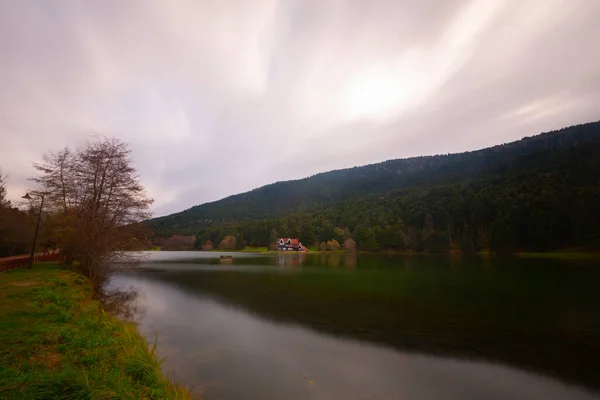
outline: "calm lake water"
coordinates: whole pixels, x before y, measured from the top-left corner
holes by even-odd
[[[220,253],[180,252],[149,252],[147,261],[138,270],[120,274],[113,279],[113,286],[135,286],[140,294],[135,302],[140,330],[150,343],[156,341],[160,355],[167,358],[163,365],[164,373],[203,394],[204,400],[259,399],[600,399],[600,268],[597,262],[464,258],[340,254],[270,255],[233,253],[233,264],[219,264]]]

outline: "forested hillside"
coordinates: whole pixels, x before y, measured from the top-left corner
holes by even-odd
[[[246,193],[194,207],[183,212],[149,221],[158,236],[169,236],[175,233],[196,234],[198,248],[206,239],[218,244],[225,235],[234,235],[253,246],[265,246],[275,236],[298,236],[307,245],[335,240],[341,243],[350,238],[356,241],[360,249],[369,250],[389,249],[439,252],[454,249],[469,251],[488,249],[499,251],[535,250],[543,251],[567,247],[582,247],[597,249],[600,242],[600,122],[566,128],[479,151],[456,154],[393,160],[382,163],[323,173],[301,180],[275,183]]]

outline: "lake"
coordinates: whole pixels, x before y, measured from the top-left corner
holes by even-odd
[[[135,302],[135,318],[143,335],[152,343],[156,342],[159,355],[165,358],[163,372],[203,395],[205,400],[260,399],[600,399],[600,268],[598,262],[422,256],[331,254],[272,254],[189,252],[148,252],[141,268],[114,276],[112,286],[135,287],[139,294]],[[233,254],[233,264],[218,264],[220,254]]]

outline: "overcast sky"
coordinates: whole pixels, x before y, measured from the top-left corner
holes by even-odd
[[[45,151],[80,146],[95,135],[116,136],[130,143],[135,164],[160,216],[277,181],[304,177],[324,171],[404,157],[471,150],[513,140],[543,131],[600,119],[600,0],[387,0],[291,0],[287,1],[111,0],[102,1],[0,0],[0,167],[9,175],[8,190],[13,200],[25,193],[32,166]]]

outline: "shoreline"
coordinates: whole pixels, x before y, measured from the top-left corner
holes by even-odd
[[[74,272],[62,268],[59,264],[38,263],[31,269],[22,268],[0,273],[0,365],[4,366],[0,379],[0,398],[155,398],[179,400],[192,398],[187,389],[170,381],[162,374],[154,346],[150,346],[140,334],[135,324],[121,320],[105,312],[99,302],[93,298],[91,286],[86,278]]]
[[[467,256],[490,257],[538,258],[581,260],[589,260],[600,259],[600,252],[575,250],[563,250],[544,252],[537,252],[523,251],[505,255],[497,254],[487,251],[482,251],[470,254],[458,250],[442,253],[433,253],[409,251],[391,250],[367,251],[347,251],[341,250],[337,251],[315,250],[310,250],[307,252],[279,251],[265,250],[261,248],[247,248],[242,250],[201,250],[197,249],[177,250],[164,250],[160,249],[144,250],[145,251],[167,252],[186,251],[204,253],[237,253],[295,255],[302,254],[361,254],[384,255],[423,256],[445,256],[456,257]]]

